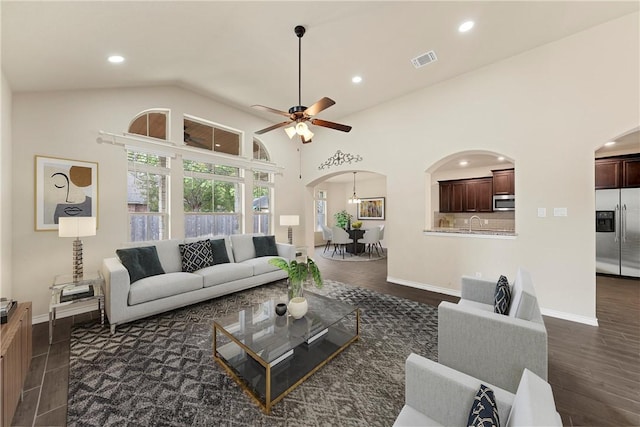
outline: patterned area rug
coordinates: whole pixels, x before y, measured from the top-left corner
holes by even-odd
[[[266,415],[224,370],[214,362],[212,355],[212,319],[235,312],[240,308],[283,294],[286,290],[286,282],[279,282],[237,293],[120,326],[113,336],[97,323],[75,326],[71,336],[69,385],[67,422],[69,426],[332,426],[391,426],[404,404],[404,362],[410,353],[415,352],[435,360],[437,356],[437,308],[427,305],[331,281],[325,281],[325,287],[316,292],[361,307],[361,338],[314,374],[274,406],[270,415]]]

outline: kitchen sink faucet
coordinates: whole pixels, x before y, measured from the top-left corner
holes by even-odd
[[[472,230],[472,226],[474,218],[475,219],[477,219],[479,224],[479,228],[482,228],[482,221],[480,217],[476,215],[473,215],[469,220],[469,229],[470,233]]]

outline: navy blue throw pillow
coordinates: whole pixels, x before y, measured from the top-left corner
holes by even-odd
[[[226,246],[225,239],[216,239],[210,241],[212,251],[213,261],[213,265],[226,263],[230,263],[228,255]]]
[[[256,257],[271,256],[278,256],[277,245],[276,247],[275,236],[254,236],[253,241],[256,253]]]
[[[129,273],[131,284],[143,278],[165,273],[159,260],[156,247],[154,246],[149,246],[145,247],[139,247],[124,249],[120,249],[116,250],[116,254]]]
[[[471,427],[500,427],[499,418],[494,393],[490,388],[482,384],[475,397],[469,415],[467,425]]]
[[[507,279],[505,276],[501,275],[497,283],[495,292],[494,301],[494,312],[500,314],[507,315],[509,311],[511,300],[511,290]]]

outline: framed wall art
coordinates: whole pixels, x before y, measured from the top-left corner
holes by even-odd
[[[35,231],[58,230],[59,217],[98,217],[98,163],[58,158],[39,156],[35,155]]]
[[[357,219],[370,220],[385,220],[385,197],[376,197],[374,198],[362,198],[357,211]]]

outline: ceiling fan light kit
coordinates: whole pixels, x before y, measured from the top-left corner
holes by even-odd
[[[290,107],[288,112],[283,111],[260,105],[252,105],[252,107],[287,117],[289,120],[268,127],[255,132],[259,135],[285,126],[285,131],[291,140],[296,135],[300,136],[302,143],[307,143],[311,142],[314,135],[310,130],[306,122],[309,122],[314,125],[347,132],[351,131],[351,126],[341,124],[313,118],[318,113],[335,104],[335,101],[327,97],[321,99],[309,107],[303,106],[301,102],[301,40],[306,31],[305,27],[299,25],[295,27],[294,31],[299,41],[299,76],[298,87],[299,91],[298,105]]]

